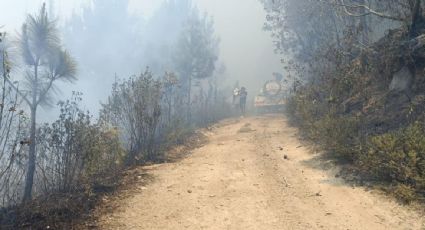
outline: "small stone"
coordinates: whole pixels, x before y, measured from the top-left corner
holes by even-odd
[[[192,193],[192,190],[187,190],[188,193]]]

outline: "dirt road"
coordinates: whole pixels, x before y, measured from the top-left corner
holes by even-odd
[[[289,126],[283,116],[267,116],[225,121],[216,125],[211,131],[206,131],[209,141],[204,146],[194,150],[190,156],[180,162],[147,167],[148,172],[153,175],[155,181],[141,188],[137,193],[119,201],[119,207],[113,213],[100,217],[100,229],[273,229],[425,229],[424,220],[419,213],[397,204],[388,198],[360,187],[353,187],[344,183],[341,179],[335,177],[336,171],[334,167],[324,169],[324,163],[307,146],[303,146],[298,139],[297,130]]]

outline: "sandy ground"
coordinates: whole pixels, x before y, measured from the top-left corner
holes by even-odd
[[[310,149],[299,141],[296,129],[288,125],[284,117],[278,116],[265,116],[223,121],[205,133],[209,140],[204,146],[196,149],[186,158],[176,163],[168,163],[144,168],[154,179],[152,183],[142,187],[132,194],[118,201],[118,207],[111,213],[100,217],[99,229],[265,229],[269,230],[278,229],[425,229],[424,218],[417,212],[408,207],[399,205],[394,201],[376,192],[367,191],[364,187],[354,187],[346,184],[340,179],[335,177],[336,171],[334,167],[326,169],[318,154],[314,154]]]

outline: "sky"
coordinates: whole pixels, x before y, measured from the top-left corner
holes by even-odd
[[[266,16],[262,5],[259,0],[194,0],[200,10],[206,12],[213,17],[217,34],[220,38],[220,61],[224,63],[226,68],[227,83],[232,85],[238,80],[241,86],[246,86],[251,97],[257,93],[265,81],[272,78],[272,72],[282,72],[282,67],[279,56],[274,54],[274,50],[270,34],[262,29]],[[35,12],[44,1],[49,4],[51,0],[0,0],[0,23],[5,31],[16,33],[19,29],[27,14]],[[135,14],[141,14],[146,17],[150,17],[160,5],[163,0],[130,0],[129,11]],[[59,23],[69,16],[77,8],[83,4],[90,4],[90,0],[54,0],[55,11],[58,12]]]

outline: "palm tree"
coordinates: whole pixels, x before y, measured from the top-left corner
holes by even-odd
[[[23,200],[27,201],[31,199],[32,195],[36,161],[36,121],[37,109],[39,105],[44,105],[49,104],[54,86],[55,81],[59,80],[72,81],[76,80],[76,66],[75,62],[66,51],[62,48],[55,22],[48,17],[45,4],[43,4],[38,15],[28,15],[26,22],[22,27],[22,33],[20,36],[19,42],[25,66],[25,78],[24,82],[25,90],[18,89],[11,84],[23,98],[30,108],[31,114],[30,140],[29,153]]]

